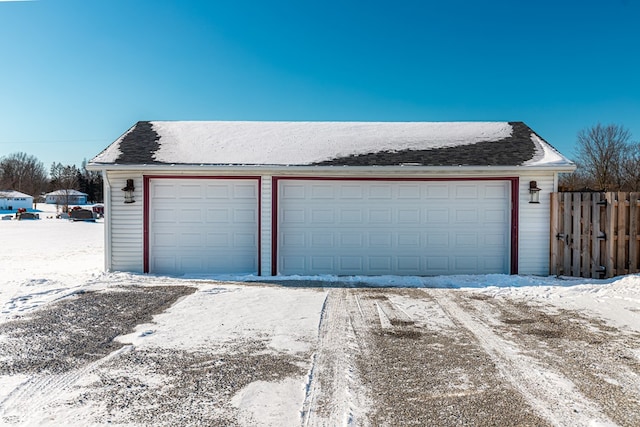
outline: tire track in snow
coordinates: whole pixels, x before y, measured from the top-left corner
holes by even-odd
[[[442,308],[449,316],[470,331],[476,338],[483,349],[491,356],[498,370],[529,403],[540,416],[557,426],[569,426],[588,425],[611,426],[616,425],[602,411],[597,403],[590,400],[580,393],[570,380],[540,364],[538,360],[523,354],[515,344],[505,340],[492,331],[490,327],[468,313],[450,297],[451,292],[425,290]]]
[[[19,422],[23,424],[40,422],[37,418],[43,415],[42,410],[53,404],[59,397],[72,389],[75,384],[112,359],[133,349],[133,345],[127,345],[113,352],[108,355],[81,368],[72,370],[61,374],[39,374],[32,376],[13,390],[0,404],[0,420],[6,420],[14,423]]]
[[[339,426],[366,425],[361,413],[364,398],[359,394],[358,376],[353,353],[358,351],[359,346],[350,312],[358,309],[357,299],[347,289],[333,288],[328,291],[319,322],[317,349],[313,356],[307,387],[307,391],[301,412],[302,426]]]
[[[551,310],[542,305],[502,298],[478,299],[473,297],[459,301],[466,309],[486,320],[488,311],[499,322],[491,324],[497,332],[507,339],[518,342],[519,346],[552,366],[572,381],[587,398],[598,402],[603,412],[620,425],[629,426],[640,426],[640,365],[634,355],[633,349],[640,348],[640,335],[624,333],[594,317],[586,317],[578,312],[563,310]]]

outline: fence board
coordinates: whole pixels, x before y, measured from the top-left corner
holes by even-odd
[[[591,202],[591,218],[592,224],[591,247],[591,275],[586,277],[590,277],[597,278],[600,270],[600,253],[601,241],[600,236],[604,234],[601,230],[601,225],[600,221],[601,213],[601,206],[599,203],[601,199],[601,193],[594,193]]]
[[[572,267],[571,272],[573,276],[580,276],[581,271],[580,264],[581,258],[580,254],[581,232],[580,222],[581,218],[581,193],[572,193],[572,218],[571,247]]]
[[[560,275],[559,266],[559,260],[560,260],[558,248],[559,244],[559,236],[560,230],[559,217],[560,219],[559,193],[552,193],[550,200],[550,259],[549,257],[550,274],[555,275]]]
[[[591,253],[590,249],[591,235],[591,204],[592,194],[587,193],[582,195],[581,208],[581,215],[580,224],[581,228],[580,255],[581,270],[580,275],[582,277],[589,277],[591,268]]]
[[[626,273],[626,252],[625,248],[627,239],[626,216],[626,202],[625,204],[626,198],[624,193],[617,193],[618,200],[617,213],[617,227],[616,232],[617,236],[616,249],[617,252],[615,256],[616,260],[616,275],[621,275]]]
[[[605,252],[604,257],[605,272],[606,276],[611,277],[615,276],[615,247],[616,238],[615,219],[615,197],[614,193],[606,193],[606,201],[607,201],[605,218],[606,234]]]
[[[637,272],[639,269],[639,238],[638,234],[639,222],[639,209],[638,202],[640,193],[632,192],[629,196],[629,272]]]
[[[551,198],[550,273],[558,275],[569,275],[599,278],[640,272],[640,193],[609,192],[607,193],[554,193]]]

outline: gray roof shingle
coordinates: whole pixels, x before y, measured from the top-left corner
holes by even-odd
[[[459,122],[441,123],[419,122],[412,123],[322,122],[158,122],[140,121],[89,163],[93,164],[132,165],[195,164],[226,165],[295,165],[318,166],[518,166],[544,163],[568,167],[574,164],[559,153],[523,122]],[[299,153],[320,147],[319,154],[313,154],[302,161]],[[269,155],[269,159],[259,157],[256,152]],[[552,161],[544,160],[551,153]]]

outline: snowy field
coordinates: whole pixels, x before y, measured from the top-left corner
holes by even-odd
[[[640,425],[640,275],[604,280],[492,275],[420,278],[416,277],[289,277],[262,284],[259,277],[202,277],[182,278],[103,272],[103,223],[68,222],[44,211],[38,221],[0,221],[0,425],[271,425],[275,426],[464,425],[560,425],[573,426]]]

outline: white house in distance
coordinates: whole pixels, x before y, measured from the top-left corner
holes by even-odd
[[[61,189],[63,190],[58,190],[45,194],[45,203],[50,204],[56,204],[61,205],[68,204],[83,205],[87,204],[87,194],[73,189]]]
[[[105,185],[105,254],[107,270],[179,275],[196,274],[321,275],[350,275],[543,274],[549,274],[549,194],[557,189],[559,172],[572,172],[576,166],[522,122],[139,122],[89,162],[88,169],[102,171]]]
[[[17,191],[7,190],[0,190],[0,210],[10,210],[16,211],[21,208],[28,209],[33,208],[33,197],[29,195]]]

